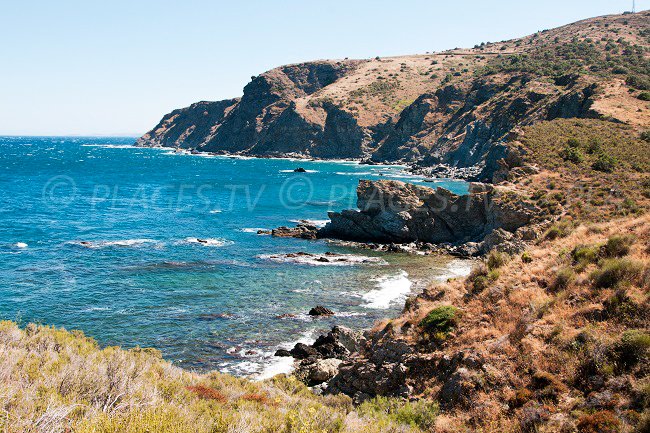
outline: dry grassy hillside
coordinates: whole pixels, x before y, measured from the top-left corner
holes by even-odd
[[[402,317],[376,325],[375,353],[403,340],[417,353],[403,358],[409,369],[407,382],[413,387],[413,395],[442,402],[443,412],[436,421],[436,432],[484,431],[489,432],[646,432],[650,426],[650,313],[648,296],[650,289],[650,218],[645,216],[589,225],[565,226],[560,233],[553,227],[541,241],[517,258],[494,252],[464,280],[457,280],[431,287],[416,299],[409,301]]]
[[[353,410],[349,397],[343,396],[318,397],[297,380],[281,376],[264,382],[254,382],[216,373],[201,375],[182,370],[162,360],[158,352],[152,349],[123,350],[115,347],[99,348],[96,342],[77,331],[70,332],[31,324],[21,329],[13,322],[0,322],[0,431],[10,433],[42,432],[143,433],[163,432],[167,433],[270,432],[302,433],[323,432],[376,432],[415,433],[428,429],[437,415],[437,405],[428,402],[411,403],[379,398]]]

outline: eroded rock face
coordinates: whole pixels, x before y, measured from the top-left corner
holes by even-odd
[[[469,195],[458,196],[442,188],[432,189],[396,181],[371,181],[361,180],[357,190],[359,210],[347,210],[329,213],[331,222],[319,231],[318,237],[328,237],[353,241],[395,243],[421,242],[438,243],[463,243],[481,240],[498,228],[512,233],[530,221],[535,210],[528,208],[521,203],[506,202],[497,190],[490,186],[481,184],[472,184]]]

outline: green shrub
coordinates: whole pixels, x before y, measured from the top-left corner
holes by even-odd
[[[458,320],[458,309],[453,306],[440,306],[430,311],[424,319],[420,322],[420,326],[430,333],[435,334],[441,334],[445,335],[452,331],[456,327]]]
[[[643,101],[650,101],[650,92],[643,92],[638,95],[638,99],[642,100]]]
[[[544,236],[544,239],[553,240],[566,237],[572,232],[573,226],[569,221],[562,221],[558,223],[551,226]]]
[[[558,270],[555,276],[554,280],[550,286],[550,290],[556,292],[567,288],[574,282],[576,277],[575,273],[571,267],[565,267]]]
[[[572,258],[574,263],[583,265],[592,263],[596,263],[600,257],[600,252],[601,248],[596,245],[580,245],[575,247],[571,253]]]
[[[574,138],[569,138],[567,141],[567,146],[571,148],[579,148],[580,146],[580,142],[578,139]]]
[[[521,258],[522,262],[528,264],[533,262],[533,258],[532,257],[528,251],[524,251],[524,253],[522,253]]]
[[[626,368],[632,367],[642,360],[647,354],[650,349],[650,335],[648,332],[641,330],[627,330],[621,335],[620,339],[615,345],[614,351],[621,367]]]
[[[567,145],[564,150],[559,155],[565,160],[573,163],[578,164],[584,160],[584,156],[583,156],[581,151],[576,147],[572,147],[571,145]]]
[[[492,249],[488,255],[486,262],[489,270],[497,269],[501,267],[506,264],[509,260],[509,256],[506,254]]]
[[[592,165],[592,169],[598,171],[602,172],[609,173],[613,172],[615,167],[618,161],[613,157],[602,152],[598,157],[596,161]]]
[[[363,403],[357,408],[360,415],[370,418],[379,419],[385,417],[399,424],[415,427],[428,431],[433,431],[435,420],[439,412],[439,408],[437,404],[423,400],[410,402],[411,401],[403,401],[379,396]]]
[[[642,274],[643,266],[638,262],[624,258],[616,258],[603,261],[601,267],[593,272],[590,277],[595,288],[612,288],[624,283],[632,283]]]
[[[629,252],[631,247],[634,243],[635,237],[631,235],[616,235],[609,238],[607,242],[603,248],[603,254],[607,257],[621,257],[626,256]]]
[[[639,90],[650,90],[650,80],[649,78],[636,75],[629,75],[626,80],[626,84],[631,87],[635,88]]]
[[[641,133],[640,138],[645,141],[648,142],[650,142],[650,130],[649,130]]]

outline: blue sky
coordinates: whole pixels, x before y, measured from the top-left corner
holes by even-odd
[[[482,41],[496,41],[525,35],[593,16],[622,12],[631,9],[632,0],[547,0],[532,2],[518,0],[488,1],[484,0],[436,1],[331,0],[318,2],[286,0],[246,1],[157,0],[67,1],[0,0],[0,134],[23,135],[140,134],[153,127],[166,112],[199,100],[216,100],[238,96],[251,76],[282,64],[325,58],[361,58],[418,53],[470,46]],[[637,0],[637,10],[650,9],[650,0]]]

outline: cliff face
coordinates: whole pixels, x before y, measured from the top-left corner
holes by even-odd
[[[318,61],[279,67],[256,77],[245,87],[242,98],[216,102],[201,102],[166,115],[158,126],[137,141],[137,145],[194,148],[214,152],[233,152],[259,156],[277,156],[286,155],[327,158],[370,158],[376,161],[405,161],[427,166],[443,163],[455,167],[475,167],[478,179],[489,180],[498,166],[497,161],[507,155],[508,146],[521,128],[540,121],[561,118],[605,118],[645,129],[650,125],[647,107],[641,107],[638,115],[631,116],[616,107],[637,105],[636,93],[645,87],[650,68],[646,48],[650,13],[595,18],[515,40],[477,45],[474,49],[448,51],[439,53],[368,60]]]

